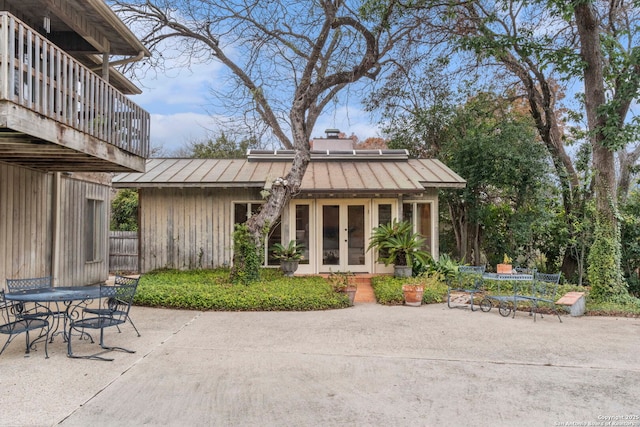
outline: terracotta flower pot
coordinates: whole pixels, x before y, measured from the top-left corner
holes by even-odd
[[[497,264],[497,266],[496,270],[498,274],[512,274],[513,270],[513,268],[511,264]]]
[[[402,288],[404,296],[405,301],[405,305],[412,306],[421,306],[424,290],[424,285],[403,285]]]

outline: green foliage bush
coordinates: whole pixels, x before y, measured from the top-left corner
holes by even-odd
[[[391,276],[376,276],[371,279],[372,286],[378,303],[385,305],[402,305],[404,302],[404,297],[402,291],[402,285],[408,282],[406,278],[398,278]],[[412,284],[416,284],[420,283],[424,285],[423,304],[440,303],[446,301],[447,285],[439,275],[431,276],[422,276],[410,279]]]
[[[594,243],[591,246],[588,258],[588,275],[591,288],[590,294],[594,301],[604,301],[614,296],[624,295],[628,293],[627,288],[621,273],[621,255],[620,230],[609,220],[605,218],[599,217],[596,222]]]
[[[159,270],[142,275],[134,303],[140,306],[200,310],[237,311],[304,311],[346,308],[350,306],[348,298],[345,294],[335,292],[328,281],[320,277],[284,277],[279,269],[265,269],[260,270],[261,280],[248,285],[234,285],[229,282],[229,269],[180,271],[176,270]],[[603,301],[596,301],[587,294],[587,315],[640,316],[640,299],[625,295],[616,296]],[[377,276],[372,278],[372,284],[378,303],[386,305],[403,305],[402,286],[408,279],[389,276]],[[440,277],[431,276],[425,279],[424,304],[446,302],[447,285]],[[557,298],[571,291],[580,291],[589,292],[588,288],[571,284],[565,284],[558,287]],[[484,287],[487,292],[497,292],[498,281],[484,280]],[[501,293],[513,293],[513,282],[501,281],[500,286]],[[413,284],[422,278],[412,278]]]
[[[236,224],[233,234],[234,265],[230,274],[232,283],[248,285],[257,281],[260,279],[260,270],[262,263],[262,259],[258,252],[257,246],[253,239],[251,234],[246,224]]]
[[[118,191],[116,196],[111,203],[111,217],[110,230],[115,231],[138,231],[138,194],[136,190],[130,189],[123,189]]]
[[[602,301],[587,297],[587,304],[586,315],[592,315],[618,316],[625,317],[640,317],[640,299],[632,296],[623,294],[614,296]]]
[[[392,276],[373,276],[371,282],[377,302],[384,305],[401,305],[404,301],[402,290],[402,284],[404,280],[401,278],[396,278]]]
[[[218,269],[214,270],[195,270],[191,271],[159,270],[142,275],[134,302],[136,305],[179,309],[237,311],[303,311],[345,308],[350,306],[348,296],[334,292],[329,283],[321,277],[305,277],[285,278],[279,270],[271,269],[262,269],[261,280],[244,285],[236,285],[229,283],[229,269]]]

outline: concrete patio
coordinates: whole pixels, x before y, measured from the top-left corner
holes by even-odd
[[[134,354],[114,352],[115,362],[67,359],[66,348],[58,336],[49,348],[50,358],[45,360],[42,346],[25,358],[22,336],[0,356],[0,426],[163,426],[346,426],[434,426],[439,425],[518,426],[598,425],[611,421],[640,426],[640,319],[563,316],[563,324],[550,315],[536,321],[521,311],[514,318],[501,318],[495,310],[485,313],[436,305],[412,307],[358,304],[350,309],[316,312],[198,312],[134,307],[131,314],[143,336],[138,338],[130,325],[106,332],[106,344],[121,345],[138,351]],[[75,353],[88,354],[97,351],[97,345],[79,341],[74,347]]]

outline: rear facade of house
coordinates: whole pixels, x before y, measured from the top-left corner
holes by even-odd
[[[270,256],[269,248],[275,243],[295,240],[305,246],[305,252],[296,274],[316,274],[343,271],[374,274],[392,272],[394,268],[377,262],[377,254],[366,249],[373,228],[397,219],[411,221],[415,230],[425,238],[425,249],[438,259],[438,189],[464,187],[465,181],[442,163],[433,159],[410,159],[406,150],[355,150],[351,148],[352,140],[328,134],[326,138],[314,139],[310,162],[299,191],[285,207],[281,217],[271,228],[264,247],[266,266],[277,266],[279,261]],[[233,257],[232,234],[235,224],[242,223],[259,212],[271,187],[288,172],[295,152],[288,150],[265,151],[252,149],[244,159],[149,159],[145,173],[127,173],[114,176],[113,185],[117,188],[136,188],[139,193],[140,232],[139,265],[142,272],[165,268],[179,269],[212,268],[231,265]]]

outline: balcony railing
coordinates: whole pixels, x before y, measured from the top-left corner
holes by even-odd
[[[0,12],[0,100],[9,100],[24,107],[141,157],[148,157],[149,145],[149,114],[89,69],[12,15],[6,12]]]

